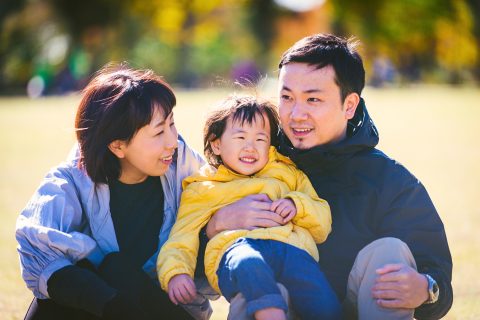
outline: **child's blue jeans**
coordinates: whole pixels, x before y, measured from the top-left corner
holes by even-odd
[[[273,240],[268,240],[240,238],[226,251],[222,258],[217,272],[220,290],[229,302],[239,291],[243,294],[247,302],[247,313],[252,316],[257,310],[273,307],[287,310],[287,304],[284,300],[277,286],[277,282],[281,283],[287,288],[294,311],[301,319],[341,319],[341,306],[334,292],[317,263],[306,251],[285,243]]]

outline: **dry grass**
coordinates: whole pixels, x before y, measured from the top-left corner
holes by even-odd
[[[476,232],[480,227],[480,167],[480,126],[476,123],[480,117],[480,90],[472,88],[427,87],[423,86],[403,89],[367,89],[364,95],[371,114],[382,136],[379,148],[408,167],[426,186],[444,222],[454,262],[453,282],[455,298],[454,305],[446,319],[480,319],[480,278],[476,276],[476,268],[480,263],[480,236]],[[74,141],[73,122],[75,107],[79,100],[78,96],[29,100],[22,98],[0,98],[0,211],[3,222],[0,226],[0,312],[2,319],[22,319],[31,297],[20,277],[14,237],[15,219],[48,169],[63,159]],[[202,129],[205,110],[228,94],[222,91],[190,91],[178,93],[178,106],[176,110],[176,122],[179,130],[191,145],[201,152]],[[214,303],[214,319],[225,319],[228,306],[223,301]]]

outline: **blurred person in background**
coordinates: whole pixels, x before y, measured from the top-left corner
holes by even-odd
[[[368,112],[361,94],[365,83],[365,73],[362,60],[356,49],[357,42],[326,34],[319,34],[301,39],[284,53],[279,64],[279,109],[282,128],[279,151],[290,158],[309,178],[318,195],[330,204],[332,213],[332,232],[324,243],[317,245],[320,257],[319,265],[326,275],[343,304],[348,319],[439,319],[449,311],[453,300],[452,285],[452,260],[443,224],[424,186],[403,166],[376,148],[379,140],[378,132]],[[206,227],[206,236],[210,238],[225,230],[261,228],[277,226],[276,213],[270,211],[271,200],[266,195],[262,199],[247,197],[217,211]],[[229,319],[247,319],[244,298],[239,295],[231,300]]]
[[[175,220],[180,197],[182,179],[196,171],[204,162],[177,134],[172,110],[176,103],[176,98],[169,84],[149,70],[134,70],[123,65],[104,68],[87,84],[77,111],[75,123],[78,145],[72,151],[67,160],[49,172],[17,220],[16,234],[23,278],[35,297],[26,315],[25,319],[161,319],[167,314],[173,319],[209,319],[211,310],[208,300],[201,294],[185,308],[173,304],[159,286],[155,269],[158,252],[165,241]],[[197,288],[202,289],[202,283],[197,283]]]

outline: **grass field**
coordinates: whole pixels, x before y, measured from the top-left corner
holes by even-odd
[[[477,273],[480,260],[480,90],[473,88],[430,87],[422,86],[397,89],[376,89],[368,88],[364,94],[369,111],[379,130],[381,138],[379,148],[405,165],[425,184],[444,222],[454,262],[453,282],[454,290],[454,305],[445,319],[480,319],[480,278]],[[14,235],[15,219],[48,169],[64,159],[74,140],[73,121],[76,106],[79,100],[78,96],[30,100],[23,98],[0,98],[0,214],[2,221],[0,225],[0,319],[22,319],[32,296],[21,279]],[[211,106],[227,95],[227,91],[178,91],[178,106],[175,111],[178,130],[194,148],[201,151],[202,128],[205,111]],[[225,319],[228,306],[222,301],[214,303],[214,319]]]

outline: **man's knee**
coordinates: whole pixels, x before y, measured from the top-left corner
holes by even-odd
[[[377,239],[366,246],[358,253],[348,279],[347,291],[346,298],[344,302],[344,311],[347,315],[347,318],[356,318],[358,316],[363,319],[365,315],[381,314],[380,319],[384,314],[385,310],[381,310],[372,299],[371,290],[375,283],[377,275],[375,270],[387,264],[393,264],[400,263],[408,265],[416,270],[416,264],[412,254],[407,244],[399,239],[391,237],[385,238]],[[407,318],[410,317],[410,310],[405,310]],[[362,309],[362,315],[357,314],[358,309]]]
[[[416,269],[416,264],[412,254],[407,244],[398,238],[390,237],[385,237],[376,240],[364,247],[357,255],[354,265],[354,269],[357,268],[364,269],[369,265],[374,268],[382,265],[393,263],[404,263]]]

